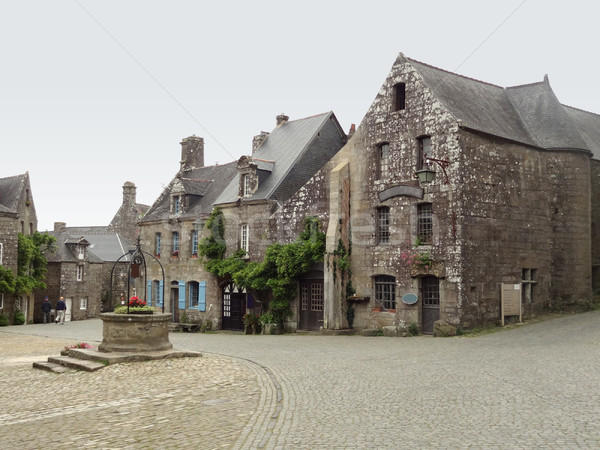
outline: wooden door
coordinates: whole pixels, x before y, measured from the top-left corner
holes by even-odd
[[[324,294],[324,285],[323,280],[302,280],[300,283],[300,306],[299,329],[315,331],[319,330],[323,326]]]
[[[422,303],[422,333],[427,334],[433,334],[434,322],[439,319],[440,314],[439,278],[432,276],[426,276],[421,279]]]

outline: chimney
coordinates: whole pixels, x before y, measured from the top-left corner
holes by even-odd
[[[352,136],[353,136],[356,130],[356,128],[355,124],[351,124],[349,131],[347,136],[349,140]]]
[[[126,205],[131,205],[136,203],[136,187],[134,183],[132,182],[126,181],[123,186],[123,204]]]
[[[276,117],[276,127],[279,127],[284,124],[289,120],[289,117],[283,113],[277,116]]]
[[[258,135],[254,136],[252,143],[252,153],[253,153],[265,142],[269,135],[269,133],[264,131],[260,131],[262,132]]]
[[[56,233],[59,233],[65,230],[66,228],[66,223],[64,222],[54,222],[54,230],[52,230]]]
[[[181,143],[182,148],[180,166],[180,171],[188,171],[204,167],[204,138],[193,135],[183,139]]]

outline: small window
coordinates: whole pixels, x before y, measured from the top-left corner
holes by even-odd
[[[3,243],[0,243],[0,265],[4,264],[3,263]]]
[[[391,276],[383,275],[379,275],[374,278],[375,288],[375,300],[385,309],[396,309],[395,290],[395,277]]]
[[[160,256],[161,250],[161,233],[156,233],[155,236],[155,256]]]
[[[432,205],[431,203],[425,203],[417,205],[417,238],[421,244],[431,244],[433,235],[433,228]]]
[[[29,223],[29,235],[33,235],[34,234],[34,230],[33,223]]]
[[[522,286],[522,304],[529,304],[534,302],[534,288],[537,283],[537,269],[533,268],[522,268],[522,281],[521,279]]]
[[[193,256],[197,256],[198,252],[198,234],[197,230],[192,230],[190,242],[191,242],[191,255]]]
[[[377,179],[383,179],[388,178],[389,174],[389,143],[384,143],[379,145],[377,149]]]
[[[376,227],[376,244],[382,244],[389,243],[390,237],[390,208],[386,206],[377,208]]]
[[[189,282],[188,290],[189,292],[189,307],[192,308],[198,308],[199,306],[199,283],[195,281],[191,281],[193,282]]]
[[[84,273],[84,266],[82,265],[78,265],[77,268],[77,281],[83,281]]]
[[[151,304],[158,306],[161,306],[161,301],[160,301],[162,294],[161,286],[159,280],[154,280],[152,281],[151,292]]]
[[[82,310],[86,310],[87,308],[88,303],[88,299],[86,298],[81,298],[80,301],[80,309]]]
[[[172,248],[173,254],[174,254],[178,253],[179,249],[179,232],[173,232],[172,238],[173,236]]]
[[[432,148],[431,137],[427,136],[422,137],[418,138],[418,152],[416,166],[416,170],[422,170],[426,164],[427,158],[431,156],[432,152]]]
[[[173,213],[176,214],[180,214],[181,212],[181,197],[179,196],[174,196],[173,199]]]
[[[251,180],[251,176],[249,174],[245,174],[243,175],[242,176],[242,187],[243,197],[250,197],[252,194]]]
[[[246,223],[241,226],[241,235],[240,248],[244,250],[247,254],[249,251],[249,227]]]
[[[394,111],[405,110],[405,83],[402,82],[394,85]]]

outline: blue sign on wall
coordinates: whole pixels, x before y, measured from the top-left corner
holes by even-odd
[[[404,295],[403,294],[402,299],[403,303],[411,305],[417,303],[418,299],[418,297],[416,294],[412,293],[408,293]]]

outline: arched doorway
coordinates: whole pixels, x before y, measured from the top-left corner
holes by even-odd
[[[232,282],[229,282],[223,286],[222,330],[244,330],[243,318],[246,308],[246,293],[245,289],[241,288]]]

